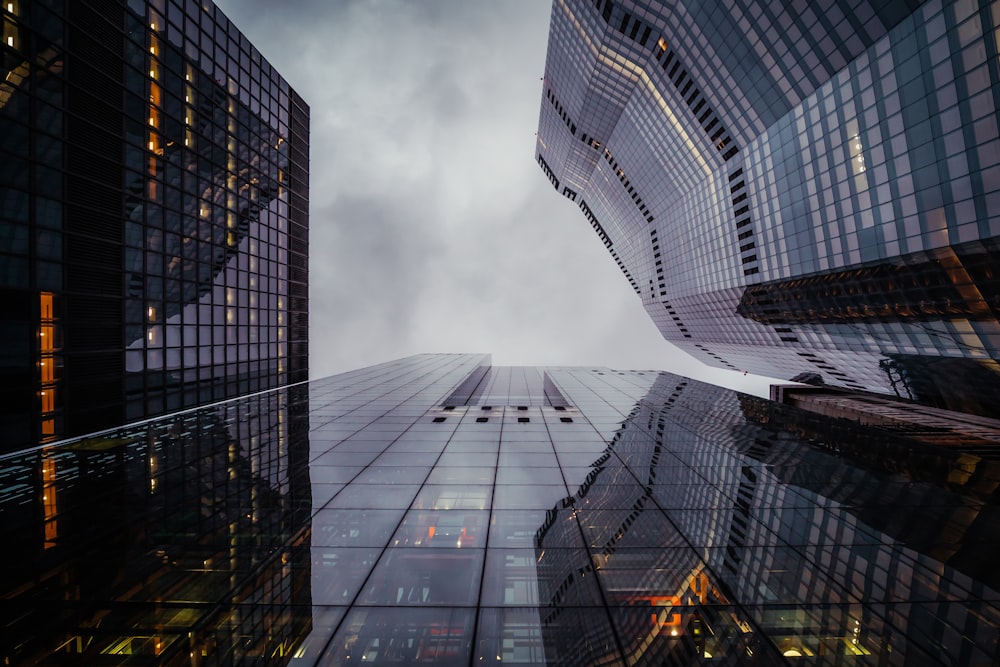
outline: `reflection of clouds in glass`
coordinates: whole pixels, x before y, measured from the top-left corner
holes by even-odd
[[[226,637],[267,637],[276,642],[308,634],[312,623],[308,611],[310,572],[308,519],[312,511],[307,469],[298,457],[308,449],[307,428],[301,428],[308,409],[308,393],[285,388],[214,406],[164,417],[69,442],[68,449],[55,447],[43,454],[33,452],[2,462],[3,477],[42,464],[38,482],[14,485],[3,501],[5,517],[14,505],[44,494],[62,513],[45,523],[47,537],[54,541],[60,564],[57,598],[85,608],[82,614],[89,619],[116,619],[114,629],[99,640],[98,653],[121,658],[123,646],[153,659],[152,644],[132,639],[136,625],[151,622],[165,626],[157,662],[169,653],[173,639],[202,623],[218,624],[212,641],[235,641]],[[20,573],[2,582],[19,586],[19,620],[35,660],[46,651],[56,654],[62,641],[45,626],[52,620],[52,609],[39,601],[48,596],[19,582]],[[22,541],[11,565],[34,569],[39,560],[34,537]],[[225,613],[220,616],[217,605],[223,600],[237,607],[250,604],[258,614]],[[14,653],[14,663],[34,662],[23,653]],[[172,600],[170,611],[163,610],[157,601]],[[43,580],[29,575],[23,582]]]
[[[128,189],[133,194],[126,202],[126,217],[135,224],[126,225],[126,301],[127,341],[130,345],[141,338],[141,312],[151,304],[161,308],[161,320],[177,314],[186,306],[211,293],[234,256],[248,251],[243,239],[251,238],[249,264],[238,269],[273,276],[287,261],[288,236],[287,177],[290,145],[259,116],[211,83],[201,80],[196,106],[187,106],[183,122],[173,117],[163,121],[163,147],[157,150],[158,157],[149,158],[148,174],[134,177]],[[198,150],[189,150],[180,136],[171,136],[189,125],[198,129]],[[268,290],[269,284],[254,284],[240,276],[227,284],[244,289]],[[188,82],[206,76],[189,68]],[[168,106],[156,112],[159,118],[170,112]],[[261,218],[268,210],[281,217]],[[277,199],[283,203],[277,210],[270,204]]]
[[[114,557],[88,561],[122,565],[136,575],[171,573],[147,579],[127,608],[163,608],[154,593],[177,580],[237,589],[255,613],[227,615],[205,652],[244,645],[245,638],[272,636],[246,631],[262,605],[290,604],[314,621],[287,630],[309,636],[293,648],[325,665],[336,660],[455,663],[505,664],[649,664],[691,664],[705,658],[737,664],[752,651],[762,664],[780,664],[783,654],[864,656],[863,661],[928,659],[943,665],[951,654],[939,637],[956,637],[972,664],[988,663],[997,639],[997,577],[987,556],[995,551],[991,461],[982,460],[969,473],[970,455],[944,450],[937,455],[967,475],[952,475],[906,431],[900,435],[664,374],[564,368],[550,371],[570,406],[532,408],[532,422],[543,435],[528,435],[515,419],[521,411],[500,399],[487,412],[513,427],[501,431],[476,421],[480,406],[443,406],[440,401],[487,360],[482,355],[420,355],[337,376],[144,424],[143,449],[119,457],[110,438],[58,452],[61,473],[85,464],[96,474],[128,478],[133,499],[147,497],[169,507],[169,516],[140,519],[146,509],[162,513],[162,505],[135,502],[118,509],[134,519],[117,526],[148,525],[160,551],[154,561],[124,558],[115,540],[99,546]],[[574,441],[589,441],[586,430],[605,445],[603,451],[582,450],[569,467],[538,465],[583,480],[570,488],[540,483],[505,484],[525,471],[518,458],[550,463],[553,449],[570,455]],[[123,496],[84,474],[47,475],[58,484],[89,485],[105,508]],[[37,498],[46,478],[24,465],[8,474],[34,477],[9,493],[20,506]],[[447,465],[441,453],[490,451],[491,465]],[[77,512],[80,495],[61,495],[55,531]],[[106,618],[108,638],[133,617],[116,613]],[[40,528],[18,532],[18,539],[42,541]],[[504,509],[512,498],[520,505],[537,502],[536,509]],[[929,612],[940,635],[924,633]],[[602,440],[591,420],[612,434]],[[32,633],[52,626],[32,622]]]
[[[283,198],[274,200],[261,212],[260,219],[249,224],[247,234],[229,258],[223,270],[214,276],[211,289],[200,296],[197,302],[185,304],[181,311],[170,316],[161,324],[149,326],[146,330],[147,345],[167,346],[165,353],[160,349],[143,351],[144,343],[141,338],[128,345],[126,355],[126,372],[138,372],[144,370],[172,370],[195,365],[220,364],[235,360],[248,361],[285,356],[287,345],[279,331],[286,329],[287,283],[276,269],[286,261],[287,253],[280,245],[259,242],[261,235],[274,228],[287,214],[288,203]],[[231,351],[226,345],[261,344],[245,346],[246,354],[238,353],[236,359],[229,359]],[[250,268],[255,262],[257,267],[267,269],[256,276],[250,276]],[[207,325],[227,325],[222,334]],[[261,291],[250,291],[252,279],[255,287]]]

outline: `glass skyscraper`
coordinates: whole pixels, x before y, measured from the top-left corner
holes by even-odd
[[[209,2],[174,0],[3,0],[0,71],[0,298],[4,306],[0,337],[0,452],[307,379],[309,107],[225,16]]]
[[[553,6],[536,150],[537,161],[558,192],[575,202],[614,258],[665,338],[708,365],[778,377],[810,377],[838,387],[869,390],[987,415],[1000,410],[1000,288],[1000,158],[997,6],[987,0],[781,3],[738,0],[717,3],[626,0],[557,0]]]
[[[0,339],[3,403],[0,454],[0,665],[621,665],[994,665],[1000,643],[998,420],[905,408],[814,388],[784,387],[784,403],[755,398],[667,373],[594,368],[494,366],[485,354],[428,354],[307,382],[308,108],[214,5],[186,0],[4,0],[0,113]],[[867,386],[866,353],[899,391],[991,371],[989,355],[945,354],[959,332],[968,350],[988,339],[988,233],[936,243],[924,197],[940,197],[948,226],[966,200],[988,212],[990,140],[980,141],[996,75],[995,44],[982,64],[988,85],[974,94],[979,48],[1000,18],[974,5],[859,4],[848,15],[836,4],[788,9],[731,3],[670,13],[600,0],[577,7],[567,0],[556,3],[553,34],[572,50],[550,69],[538,160],[559,190],[577,202],[644,298],[648,289],[685,339],[721,364],[750,354],[759,331],[860,341],[855,349],[798,347],[808,369],[864,368],[840,384]],[[841,232],[841,255],[808,254],[811,230],[799,239],[795,212],[824,177],[796,151],[804,135],[827,163],[835,220],[848,226],[847,205],[897,209],[921,232],[889,253],[886,219]],[[891,283],[907,294],[897,319],[865,320],[856,300],[825,301],[847,271],[874,294]],[[930,187],[913,120],[948,88],[950,70],[958,103],[928,111],[934,149],[962,141],[959,153],[942,153]],[[788,254],[727,254],[722,228],[681,223],[727,216],[730,196],[739,233]],[[877,326],[900,325],[899,354],[865,349]],[[725,59],[710,47],[753,32],[745,53]],[[738,269],[727,287],[713,287],[716,254]],[[601,74],[580,88],[553,82],[574,81],[589,56]],[[703,114],[709,148],[682,113]],[[972,195],[956,200],[965,182],[951,164],[961,154]],[[951,65],[925,81],[924,56]],[[578,101],[595,120],[592,128],[571,114]],[[920,79],[927,95],[913,103],[908,82]],[[795,340],[762,356],[777,364]],[[731,342],[700,342],[700,326]],[[847,127],[857,148],[833,143]],[[933,341],[907,353],[919,330]],[[774,60],[786,44],[802,57]],[[924,368],[939,359],[957,360],[953,368]]]
[[[5,664],[334,665],[837,665],[992,665],[1000,638],[1000,543],[996,453],[957,433],[947,448],[925,446],[911,427],[868,427],[660,372],[560,367],[493,367],[488,355],[420,355],[0,458],[0,533],[8,546],[0,580],[0,658]],[[997,424],[978,433],[1000,437]]]

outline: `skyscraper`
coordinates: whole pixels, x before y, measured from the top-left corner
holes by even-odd
[[[419,355],[0,459],[0,535],[9,547],[0,579],[0,659],[15,664],[224,664],[647,665],[733,664],[990,665],[1000,638],[1000,578],[993,566],[999,551],[995,456],[956,438],[949,449],[925,447],[905,428],[874,428],[714,387],[668,373],[590,368],[492,366],[488,355]]]
[[[1,452],[301,380],[307,378],[307,296],[309,107],[213,4],[160,0],[3,1],[3,41],[0,45],[0,296],[5,308],[0,338]]]
[[[718,3],[623,0],[556,0],[553,7],[535,159],[557,190],[579,207],[626,276],[665,338],[709,365],[778,377],[817,376],[830,385],[881,392],[982,414],[997,414],[1000,349],[1000,241],[1000,135],[998,131],[997,12],[986,1],[769,3],[746,0]]]

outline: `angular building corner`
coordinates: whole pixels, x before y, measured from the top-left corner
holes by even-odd
[[[557,0],[553,5],[535,159],[558,192],[575,202],[610,252],[665,338],[708,365],[790,379],[810,376],[832,386],[883,393],[951,409],[995,416],[1000,410],[1000,138],[997,125],[1000,84],[997,67],[1000,17],[990,2],[862,2],[851,8],[834,0],[796,4],[743,0],[727,3]]]
[[[4,304],[4,324],[0,334],[3,452],[303,380],[308,376],[308,214],[309,106],[214,5],[157,0],[44,2],[6,0],[2,4],[3,35],[0,86],[0,267],[0,296]]]

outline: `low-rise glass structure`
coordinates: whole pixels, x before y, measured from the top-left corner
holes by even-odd
[[[652,371],[549,367],[492,367],[488,355],[420,355],[0,458],[0,528],[8,553],[0,580],[0,657],[8,664],[528,665],[991,665],[1000,639],[1000,581],[992,564],[1000,553],[995,454],[955,443],[931,447],[900,426],[870,426]]]

